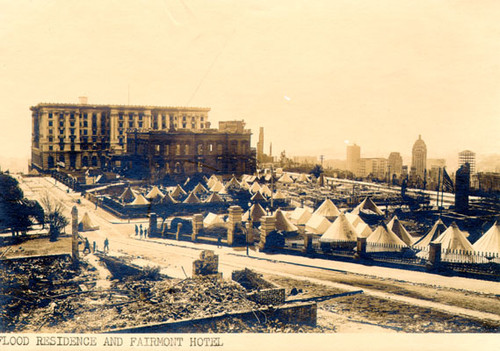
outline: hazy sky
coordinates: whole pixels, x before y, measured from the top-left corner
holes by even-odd
[[[392,150],[410,156],[413,143],[420,133],[428,146],[428,158],[455,158],[459,150],[470,149],[480,154],[500,153],[500,1],[419,0],[371,1],[334,0],[316,1],[223,0],[113,1],[0,1],[0,156],[28,156],[31,142],[31,116],[29,107],[40,102],[77,102],[77,96],[87,95],[90,103],[127,104],[130,89],[130,104],[212,107],[209,117],[215,127],[219,120],[244,119],[254,132],[253,145],[257,141],[259,125],[265,127],[266,147],[273,141],[273,155],[286,148],[288,155],[324,155],[335,158],[345,158],[345,139],[361,145],[362,157],[387,157]]]

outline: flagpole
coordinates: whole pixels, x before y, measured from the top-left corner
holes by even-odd
[[[443,181],[441,187],[441,205],[444,209],[444,181],[445,167],[443,167]]]

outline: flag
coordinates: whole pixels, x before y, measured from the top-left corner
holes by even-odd
[[[443,191],[449,192],[453,192],[454,190],[454,186],[453,182],[447,172],[445,168],[443,168]]]

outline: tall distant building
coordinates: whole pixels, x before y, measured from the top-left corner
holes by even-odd
[[[359,162],[359,166],[358,175],[364,177],[371,176],[377,179],[382,180],[386,179],[386,174],[388,166],[388,160],[384,158],[361,158]]]
[[[357,175],[359,174],[360,160],[360,148],[358,145],[354,144],[355,145],[348,145],[346,151],[347,149],[346,166],[347,170]]]
[[[471,175],[476,173],[476,154],[473,152],[469,150],[464,150],[458,154],[458,165],[459,167],[468,163],[470,172]]]
[[[396,175],[396,177],[400,177],[402,173],[403,161],[402,157],[399,152],[391,152],[388,158],[388,165],[391,178],[392,178],[392,175]]]
[[[260,163],[261,162],[263,161],[264,151],[264,129],[265,128],[261,127],[259,129],[259,139],[257,143],[257,159]]]
[[[414,143],[412,151],[412,162],[411,166],[415,171],[415,175],[423,179],[425,174],[427,158],[427,150],[425,142],[421,139],[421,135],[419,135],[419,139]]]

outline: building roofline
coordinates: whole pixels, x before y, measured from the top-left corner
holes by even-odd
[[[157,109],[182,110],[188,110],[205,111],[207,112],[211,110],[211,108],[205,107],[193,107],[171,106],[165,106],[143,105],[131,105],[109,104],[98,104],[62,103],[49,103],[43,102],[31,107],[31,109],[34,109],[46,107],[55,107],[59,108],[63,107],[72,108],[105,108],[114,109],[112,108],[121,109],[149,109],[153,110]]]

